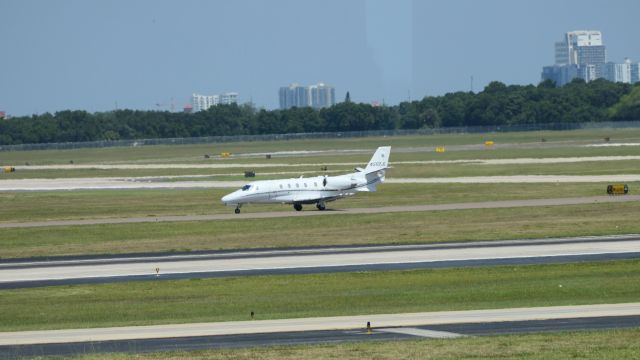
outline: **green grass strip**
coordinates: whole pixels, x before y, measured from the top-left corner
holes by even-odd
[[[267,141],[180,145],[165,145],[125,147],[91,148],[68,150],[51,150],[3,152],[4,165],[21,165],[27,162],[31,164],[68,164],[72,159],[76,164],[84,163],[122,162],[125,158],[127,162],[204,162],[204,154],[219,155],[223,152],[229,152],[233,154],[263,152],[347,149],[374,149],[379,146],[388,145],[395,147],[432,147],[446,145],[481,145],[487,140],[493,140],[496,144],[517,143],[541,143],[544,138],[547,144],[562,142],[595,143],[603,143],[606,136],[613,142],[624,142],[637,140],[640,136],[640,129],[627,128],[625,129],[598,129],[563,131],[546,131],[501,133],[455,134],[399,136],[354,138],[316,139],[277,141]],[[607,149],[601,149],[597,151],[607,151]]]
[[[120,283],[96,285],[75,285],[1,291],[0,331],[97,327],[242,320],[249,320],[250,311],[254,311],[257,319],[272,319],[325,316],[520,307],[635,302],[640,297],[640,260],[540,265],[417,270],[409,271],[340,273],[305,275],[285,275]]]
[[[0,192],[0,222],[24,222],[50,220],[137,217],[168,215],[184,215],[222,213],[232,213],[233,208],[224,206],[219,199],[233,189],[193,189],[159,190],[93,190],[70,191],[20,192]],[[341,209],[350,208],[453,203],[588,196],[606,195],[607,183],[593,183],[559,184],[382,184],[375,193],[364,193],[329,204],[329,208]],[[273,211],[293,211],[291,205],[249,205],[243,208],[243,213]],[[632,192],[640,188],[640,183],[628,183]]]
[[[8,229],[0,233],[1,258],[7,258],[62,255],[208,250],[336,245],[432,243],[450,241],[514,239],[640,233],[640,223],[635,215],[640,213],[640,202],[606,203],[585,205],[417,212],[341,215],[191,222],[95,225]]]

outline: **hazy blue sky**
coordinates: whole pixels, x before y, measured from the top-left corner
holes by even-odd
[[[293,82],[304,84],[324,82],[335,86],[338,100],[342,100],[348,89],[354,101],[383,101],[393,105],[401,100],[470,89],[470,77],[474,75],[474,90],[481,90],[489,81],[498,80],[510,84],[538,83],[542,66],[553,63],[553,44],[567,31],[581,29],[601,29],[610,60],[620,62],[626,56],[640,62],[640,0],[562,0],[450,0],[444,1],[393,0],[251,0],[215,1],[193,0],[174,1],[162,0],[0,0],[0,109],[14,115],[21,115],[66,109],[101,111],[119,108],[158,109],[156,103],[167,104],[173,99],[178,109],[188,102],[191,93],[213,94],[231,91],[239,92],[241,102],[252,100],[258,107],[275,108],[278,103],[278,88]]]

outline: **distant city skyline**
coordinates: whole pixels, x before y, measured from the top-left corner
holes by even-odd
[[[553,45],[563,33],[576,29],[597,29],[602,31],[608,59],[621,64],[626,56],[634,62],[640,61],[640,48],[636,45],[640,36],[640,1],[612,0],[605,6],[594,0],[538,1],[476,0],[430,1],[410,0],[329,0],[322,2],[307,0],[237,1],[165,0],[109,1],[87,0],[3,0],[0,4],[0,42],[3,54],[0,64],[0,110],[14,116],[65,110],[109,111],[118,108],[157,110],[157,105],[174,98],[177,109],[188,103],[193,93],[219,94],[231,89],[240,93],[239,103],[252,101],[259,108],[279,108],[278,88],[284,84],[295,82],[310,84],[320,79],[334,86],[336,99],[343,99],[348,90],[354,102],[397,104],[401,101],[471,89],[471,77],[475,91],[481,91],[491,80],[511,84],[538,84],[542,65],[554,64]]]
[[[628,57],[621,63],[607,60],[607,51],[602,32],[598,30],[573,30],[564,34],[562,40],[555,43],[555,64],[544,66],[541,75],[541,80],[551,80],[557,86],[563,86],[577,78],[589,82],[602,78],[613,82],[632,83],[638,82],[637,76],[633,76],[638,73],[639,62],[633,63]]]

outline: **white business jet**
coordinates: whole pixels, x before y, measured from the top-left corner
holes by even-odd
[[[226,205],[236,206],[235,213],[239,214],[242,205],[252,203],[272,203],[293,204],[294,210],[301,211],[303,204],[315,204],[318,210],[325,210],[327,202],[353,195],[358,191],[371,192],[376,191],[377,184],[385,181],[385,170],[387,170],[391,147],[385,146],[377,149],[365,169],[356,168],[354,173],[336,176],[322,176],[307,178],[302,177],[298,178],[257,181],[246,184],[240,189],[223,197],[221,201]]]

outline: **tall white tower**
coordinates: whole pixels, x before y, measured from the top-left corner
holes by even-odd
[[[563,40],[555,43],[555,59],[556,65],[577,65],[586,63],[579,58],[579,47],[604,47],[601,32],[596,30],[579,30],[577,31],[567,32],[564,36]],[[606,62],[606,58],[603,62]]]

